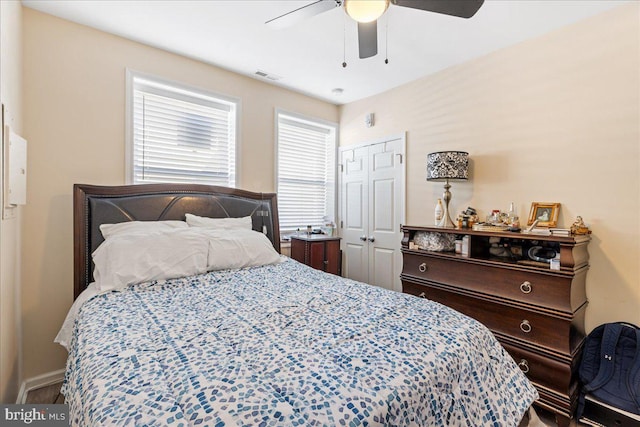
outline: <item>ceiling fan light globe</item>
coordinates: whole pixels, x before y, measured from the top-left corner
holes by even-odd
[[[344,0],[344,7],[347,14],[356,21],[362,23],[367,23],[375,21],[381,16],[382,16],[389,6],[389,0]]]

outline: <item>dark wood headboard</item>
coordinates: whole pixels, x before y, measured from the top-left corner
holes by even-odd
[[[185,213],[214,218],[239,217],[252,216],[253,230],[262,231],[266,228],[266,234],[273,244],[276,251],[280,252],[280,241],[276,193],[257,193],[231,188],[192,184],[149,184],[118,186],[102,186],[74,184],[74,299],[86,288],[93,279],[93,271],[94,267],[91,255],[104,239],[99,229],[100,224],[133,221],[185,220]]]

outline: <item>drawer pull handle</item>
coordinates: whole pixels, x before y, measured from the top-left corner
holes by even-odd
[[[426,295],[425,292],[421,292],[418,296],[418,297],[426,299]]]
[[[426,263],[422,263],[418,266],[418,270],[423,273],[426,272],[427,268],[427,264]]]
[[[518,364],[519,368],[521,369],[524,374],[528,373],[530,369],[528,363],[529,362],[525,359],[521,359],[521,360]]]
[[[520,329],[525,333],[530,333],[532,329],[532,327],[528,320],[523,320],[520,324]]]
[[[525,281],[520,285],[520,289],[524,294],[528,294],[532,291],[532,287],[530,282],[529,281]]]

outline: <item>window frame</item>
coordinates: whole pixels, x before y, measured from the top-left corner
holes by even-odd
[[[159,84],[169,86],[179,90],[191,92],[222,101],[235,104],[235,154],[234,158],[235,164],[235,181],[234,188],[241,188],[241,166],[240,162],[241,138],[241,133],[240,118],[242,114],[242,107],[240,98],[230,96],[217,93],[203,88],[141,72],[127,68],[125,90],[126,94],[125,117],[125,183],[129,185],[137,185],[134,181],[134,163],[133,158],[134,148],[134,120],[133,116],[134,110],[134,79],[139,78],[149,80]]]
[[[334,138],[333,157],[334,161],[332,170],[328,174],[333,181],[331,194],[325,202],[325,208],[326,216],[329,216],[335,225],[337,219],[338,197],[338,159],[339,137],[339,123],[330,121],[297,113],[276,107],[274,118],[274,179],[275,177],[274,186],[276,193],[279,193],[279,137],[280,117],[283,116],[315,125],[328,128],[333,132]],[[280,235],[285,236],[294,234],[297,230],[280,226]],[[318,226],[322,224],[311,224],[314,226]]]

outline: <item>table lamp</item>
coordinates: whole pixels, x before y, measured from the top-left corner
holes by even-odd
[[[468,153],[460,151],[443,151],[427,154],[427,181],[445,181],[443,197],[444,203],[444,209],[443,216],[438,226],[448,228],[456,227],[450,217],[449,210],[449,204],[451,197],[449,180],[464,180],[468,179]]]

